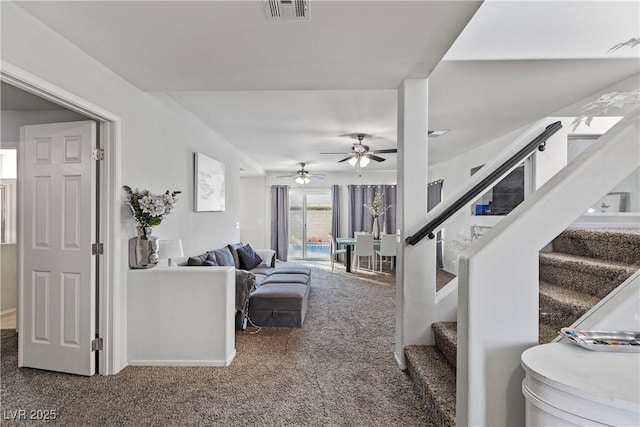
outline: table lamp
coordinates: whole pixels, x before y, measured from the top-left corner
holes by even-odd
[[[179,258],[184,257],[182,243],[180,239],[173,240],[161,240],[159,243],[158,255],[160,259],[168,259],[168,266],[172,266],[172,258]]]

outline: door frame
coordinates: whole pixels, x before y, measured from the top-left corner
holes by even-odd
[[[126,347],[126,336],[123,332],[121,307],[120,268],[120,258],[117,250],[120,244],[121,148],[121,119],[116,115],[55,85],[2,60],[0,71],[0,80],[11,85],[83,115],[98,122],[98,139],[104,152],[104,159],[101,163],[98,174],[99,184],[99,192],[98,197],[100,209],[99,221],[96,226],[104,248],[104,253],[100,260],[98,270],[98,287],[96,296],[98,300],[97,314],[98,318],[97,325],[99,334],[103,339],[103,350],[99,352],[99,362],[98,373],[102,375],[115,374],[126,366],[126,358],[121,357]],[[19,275],[22,276],[22,261],[18,250],[18,263]],[[18,181],[18,209],[21,202],[21,189]],[[22,225],[18,214],[18,231]],[[21,292],[18,288],[18,299],[21,300]],[[17,324],[18,332],[21,325]]]

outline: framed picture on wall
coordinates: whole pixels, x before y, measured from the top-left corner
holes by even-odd
[[[194,209],[196,212],[213,211],[225,211],[225,165],[222,163],[202,153],[194,153]]]

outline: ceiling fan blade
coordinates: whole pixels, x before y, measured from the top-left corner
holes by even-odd
[[[347,161],[348,160],[352,158],[354,156],[349,156],[343,159],[338,161],[338,163]]]
[[[392,148],[390,149],[385,149],[375,150],[371,152],[373,153],[379,154],[386,153],[397,153],[397,148]]]
[[[381,157],[377,156],[376,156],[370,153],[368,153],[364,155],[372,160],[379,162],[380,162],[387,160]]]
[[[342,152],[324,152],[322,153],[319,154],[348,154],[350,153]]]
[[[293,174],[291,175],[286,175],[280,176],[276,176],[276,178],[290,178],[298,176],[296,175],[298,174]]]
[[[310,178],[319,179],[325,179],[325,175],[323,174],[310,174]]]

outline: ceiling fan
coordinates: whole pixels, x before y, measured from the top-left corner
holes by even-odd
[[[307,170],[305,169],[306,163],[300,163],[301,169],[294,174],[278,176],[275,178],[294,178],[294,181],[299,184],[305,184],[309,183],[311,179],[324,179],[326,175],[320,174],[312,174]]]
[[[397,149],[395,148],[375,150],[370,150],[369,146],[363,144],[362,141],[367,137],[371,136],[363,133],[360,133],[351,135],[356,138],[357,138],[358,142],[353,144],[351,149],[351,153],[320,153],[323,154],[350,154],[349,156],[338,161],[339,162],[348,161],[352,166],[365,167],[369,164],[370,160],[373,160],[379,162],[385,161],[386,159],[374,154],[393,153],[397,153]]]

